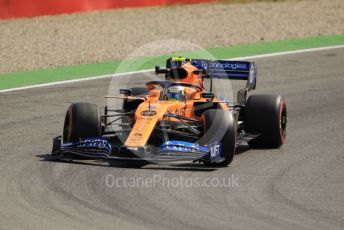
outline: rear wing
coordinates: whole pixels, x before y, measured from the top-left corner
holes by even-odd
[[[206,74],[206,77],[213,78],[223,79],[242,80],[247,80],[247,87],[248,91],[256,88],[256,82],[257,70],[254,62],[242,61],[218,60],[197,59],[177,58],[168,58],[166,64],[166,68],[180,67],[183,63],[190,62],[200,70],[205,70]]]

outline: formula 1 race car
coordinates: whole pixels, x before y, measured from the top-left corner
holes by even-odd
[[[218,60],[194,59],[176,57],[167,59],[166,68],[155,67],[155,74],[165,74],[165,80],[150,81],[143,87],[120,89],[121,96],[105,96],[111,99],[119,99],[123,101],[121,109],[105,108],[102,116],[97,105],[86,103],[74,103],[68,108],[65,118],[63,136],[54,137],[52,155],[60,157],[78,156],[89,159],[100,159],[111,162],[116,161],[129,161],[159,163],[167,163],[187,161],[198,162],[213,166],[226,166],[232,162],[238,145],[247,143],[251,147],[278,148],[285,143],[286,136],[287,114],[286,104],[283,96],[267,95],[254,95],[247,97],[247,93],[256,88],[256,68],[254,62]],[[225,99],[215,96],[213,90],[213,79],[226,79],[243,80],[247,81],[245,88],[238,91],[236,102],[230,102]],[[209,91],[204,85],[204,79],[209,79],[210,83]]]

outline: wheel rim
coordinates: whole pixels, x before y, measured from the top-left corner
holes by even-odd
[[[68,142],[69,141],[71,137],[72,123],[72,113],[70,107],[69,110],[67,112],[67,116],[66,116],[64,124],[63,137],[64,142]]]
[[[287,120],[287,113],[285,104],[284,102],[281,109],[280,120],[280,133],[283,143],[285,140],[286,136]]]

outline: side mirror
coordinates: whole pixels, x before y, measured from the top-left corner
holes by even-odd
[[[155,68],[155,74],[158,75],[160,71],[160,66],[156,65]]]
[[[129,89],[120,89],[119,93],[122,94],[127,95],[125,96],[130,96],[131,94],[131,90]]]
[[[168,71],[168,69],[161,69],[160,66],[156,65],[155,68],[155,73],[156,75],[161,74],[166,74]]]
[[[209,92],[205,92],[201,94],[202,99],[203,98],[210,99],[214,99],[214,97],[215,97],[213,93]]]

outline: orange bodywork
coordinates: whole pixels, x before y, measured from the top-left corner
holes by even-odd
[[[193,73],[197,68],[188,63],[182,66],[188,71],[188,77],[177,82],[181,82],[190,83],[201,87],[203,91],[198,91],[192,88],[189,88],[186,93],[188,98],[184,101],[175,101],[161,100],[160,94],[162,93],[162,90],[150,89],[149,94],[143,102],[138,107],[135,113],[135,123],[125,143],[126,146],[131,147],[138,147],[145,146],[153,131],[157,123],[162,120],[171,121],[179,121],[179,119],[177,118],[165,116],[168,112],[196,120],[201,121],[201,116],[197,116],[194,111],[195,102],[207,102],[210,100],[202,97],[200,93],[207,92],[203,85],[203,77]],[[227,104],[222,102],[217,98],[214,98],[210,101],[219,103],[223,110],[228,110]]]
[[[181,67],[188,71],[188,76],[187,78],[178,80],[180,82],[184,82],[193,84],[201,87],[204,88],[203,79],[199,74],[194,74],[193,71],[198,70],[197,67],[194,66],[189,62],[185,64]]]

